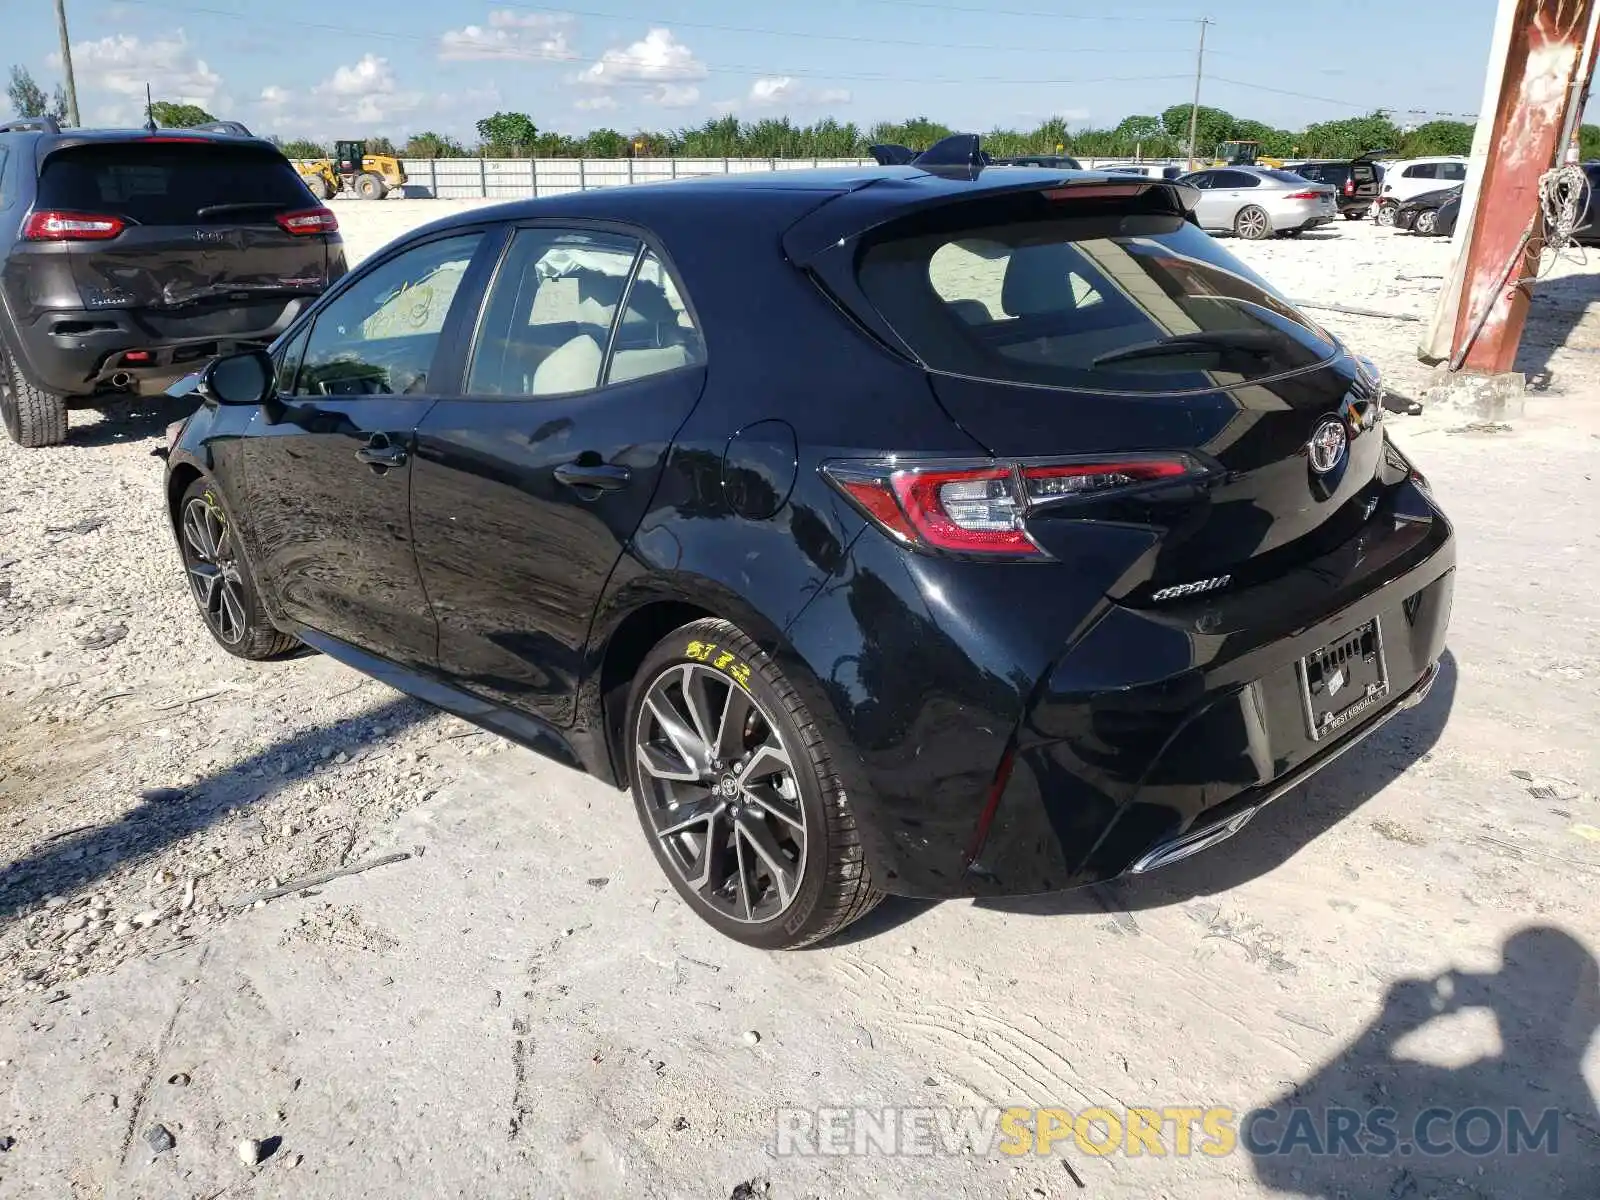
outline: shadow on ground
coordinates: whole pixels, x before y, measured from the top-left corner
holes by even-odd
[[[1600,1023],[1600,967],[1577,939],[1552,926],[1524,927],[1505,942],[1500,970],[1483,975],[1448,971],[1434,978],[1403,979],[1389,986],[1380,1014],[1353,1042],[1308,1078],[1263,1102],[1242,1118],[1238,1133],[1259,1182],[1277,1195],[1390,1199],[1448,1197],[1472,1200],[1590,1200],[1600,1195],[1600,1121],[1595,1098],[1581,1073],[1585,1052]],[[1471,1010],[1485,1010],[1495,1021],[1499,1049],[1479,1056],[1446,1023]]]
[[[1101,886],[1031,897],[982,899],[975,904],[1013,913],[1052,916],[1159,908],[1230,890],[1282,866],[1312,840],[1347,818],[1435,746],[1453,707],[1457,678],[1456,662],[1448,650],[1440,658],[1440,675],[1426,701],[1411,711],[1396,715],[1387,725],[1295,789],[1268,805],[1236,836],[1217,846],[1148,875],[1130,877]]]
[[[187,417],[197,408],[199,402],[192,396],[174,399],[163,395],[112,401],[100,407],[101,419],[97,421],[87,420],[85,411],[76,411],[70,416],[68,446],[91,448],[144,440],[162,435],[169,424]]]
[[[140,803],[114,823],[81,829],[40,843],[25,857],[0,867],[0,922],[17,918],[50,895],[86,886],[122,865],[136,862],[217,822],[231,810],[256,803],[328,766],[324,753],[353,752],[373,740],[373,725],[383,725],[389,733],[423,720],[437,710],[401,696],[353,719],[327,723],[298,733],[184,788],[153,788],[144,792]]]
[[[1541,392],[1557,381],[1551,364],[1556,353],[1574,341],[1574,335],[1589,312],[1590,305],[1600,298],[1600,277],[1587,273],[1539,281],[1532,286],[1532,299],[1525,328],[1513,369],[1527,376],[1530,389]],[[1600,337],[1594,347],[1571,347],[1580,352],[1600,352]],[[1600,249],[1588,247],[1583,250],[1591,259],[1600,254]]]

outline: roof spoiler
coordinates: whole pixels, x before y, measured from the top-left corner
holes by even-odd
[[[934,174],[976,178],[977,173],[992,161],[988,153],[981,149],[977,135],[957,134],[941,139],[926,150],[919,153],[899,144],[888,143],[869,146],[869,152],[880,166],[912,165]]]
[[[240,122],[227,120],[216,120],[184,128],[189,132],[202,133],[214,133],[245,137],[250,137],[254,136],[248,128]]]
[[[0,133],[27,132],[40,132],[50,134],[59,134],[61,130],[59,123],[54,117],[47,115],[16,119],[0,124]]]

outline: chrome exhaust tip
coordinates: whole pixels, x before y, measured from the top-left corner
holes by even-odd
[[[1141,874],[1169,865],[1198,853],[1233,836],[1245,827],[1259,810],[1259,806],[1246,809],[1223,822],[1190,831],[1149,851],[1128,869],[1128,874]]]

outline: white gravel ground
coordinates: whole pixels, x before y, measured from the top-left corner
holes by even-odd
[[[717,938],[682,908],[659,875],[624,797],[312,655],[259,668],[226,657],[193,614],[161,510],[160,413],[75,414],[71,445],[37,452],[0,444],[0,1175],[0,1197],[491,1196],[1454,1196],[1529,1199],[1600,1196],[1600,914],[1600,753],[1600,532],[1600,322],[1586,317],[1597,275],[1566,263],[1539,289],[1526,363],[1545,388],[1510,427],[1471,427],[1445,413],[1391,421],[1459,525],[1461,566],[1445,677],[1430,701],[1272,808],[1232,843],[1137,884],[1095,893],[1003,904],[888,902],[842,943],[791,956],[757,954]],[[1448,1164],[1400,1156],[1282,1170],[1237,1154],[1092,1157],[1064,1142],[1057,1157],[776,1156],[776,1107],[783,1105],[1228,1105],[1240,1111],[1298,1094],[1306,1104],[1423,1102],[1561,1109],[1561,1153]],[[1232,247],[1293,297],[1427,318],[1450,246],[1343,223],[1320,235]],[[1428,375],[1412,354],[1423,324],[1317,313],[1413,395]],[[353,261],[407,228],[464,205],[439,200],[337,205]],[[402,851],[411,857],[265,904],[247,902],[280,882]],[[1407,1016],[1408,984],[1454,970],[1461,999]],[[238,1140],[274,1138],[260,1167],[240,1162]],[[158,1154],[146,1137],[159,1123],[176,1143]]]

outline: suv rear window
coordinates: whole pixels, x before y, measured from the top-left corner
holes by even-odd
[[[1337,352],[1333,340],[1200,229],[1182,218],[1152,215],[1011,222],[976,228],[920,232],[876,241],[857,260],[858,281],[868,300],[929,369],[971,378],[1106,393],[1136,393],[1213,390],[1313,367]]]
[[[39,179],[37,207],[113,215],[144,225],[271,222],[273,213],[310,207],[314,202],[292,165],[270,150],[208,142],[189,144],[124,142],[73,147],[49,155]],[[253,207],[201,215],[201,210],[220,205],[236,206],[246,200]]]

